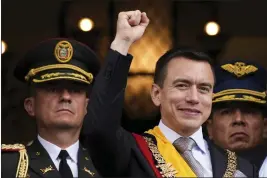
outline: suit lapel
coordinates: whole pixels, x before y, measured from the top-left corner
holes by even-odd
[[[212,141],[208,139],[206,139],[207,143],[208,143],[211,159],[212,167],[213,177],[223,177],[224,174],[226,170],[227,166],[227,157],[226,152],[225,152],[221,149],[212,143]]]
[[[78,154],[78,177],[81,178],[95,177],[99,177],[99,176],[96,170],[93,165],[91,158],[90,158],[87,150],[81,146],[81,144],[80,143]]]
[[[240,157],[238,157],[238,170],[248,177],[257,177],[258,175],[259,170],[256,168],[257,167],[253,165],[248,161]]]
[[[29,156],[29,168],[28,172],[30,175],[32,171],[33,172],[41,177],[46,178],[52,178],[50,177],[57,178],[61,178],[61,177],[54,164],[47,152],[40,143],[37,139],[31,145],[27,147],[27,151]]]

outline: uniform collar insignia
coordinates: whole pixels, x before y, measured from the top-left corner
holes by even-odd
[[[92,177],[96,174],[85,167],[84,168],[83,170],[89,174],[90,174]]]
[[[47,172],[55,170],[51,165],[50,166],[43,169],[40,169],[40,171],[44,174],[48,173]]]

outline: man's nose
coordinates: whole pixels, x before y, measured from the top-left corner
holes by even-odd
[[[186,101],[193,104],[198,104],[199,102],[199,98],[198,91],[196,86],[192,86],[189,90],[186,97]]]
[[[68,91],[70,90],[64,89],[60,91],[62,92],[60,94],[61,100],[65,101],[69,101],[70,103],[71,99],[71,93]]]
[[[244,117],[244,115],[243,115],[241,110],[240,109],[236,109],[234,112],[233,120],[233,124],[236,125],[245,125],[246,123]]]

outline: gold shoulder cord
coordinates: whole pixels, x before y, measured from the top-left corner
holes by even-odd
[[[19,153],[20,155],[18,164],[16,173],[16,177],[26,177],[28,169],[29,161],[26,149],[24,145],[20,144],[6,145],[8,144],[2,144],[1,147],[2,150],[10,150],[19,151]]]
[[[28,166],[29,162],[27,152],[25,148],[19,151],[20,152],[20,156],[18,165],[17,170],[16,177],[26,177],[28,170]]]
[[[225,173],[223,177],[225,178],[228,177],[232,177],[230,178],[234,177],[235,171],[236,173],[237,165],[237,158],[235,152],[234,152],[227,150],[225,151],[227,151],[227,155],[228,159],[227,166]]]

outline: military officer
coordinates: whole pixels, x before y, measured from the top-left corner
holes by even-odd
[[[23,60],[19,61],[15,69],[14,74],[17,79],[28,84],[29,88],[29,94],[24,101],[24,107],[28,114],[36,120],[38,134],[35,140],[27,146],[21,144],[9,145],[2,145],[2,177],[8,178],[11,177],[30,177],[35,178],[40,177],[63,178],[69,178],[78,177],[82,178],[99,176],[91,160],[87,150],[84,149],[79,141],[79,137],[83,122],[84,117],[87,112],[87,105],[89,100],[89,96],[93,81],[99,69],[99,62],[94,52],[87,46],[75,40],[62,38],[50,39],[42,42],[37,45],[26,54]]]
[[[258,64],[247,61],[239,60],[229,61],[220,65],[215,68],[216,80],[216,84],[214,90],[213,101],[213,107],[211,117],[208,122],[208,129],[209,137],[218,145],[223,148],[237,152],[239,155],[244,157],[254,163],[257,166],[258,170],[261,166],[267,153],[266,148],[264,148],[263,139],[264,123],[264,119],[266,112],[266,104],[267,100],[265,90],[266,92],[266,70]]]

